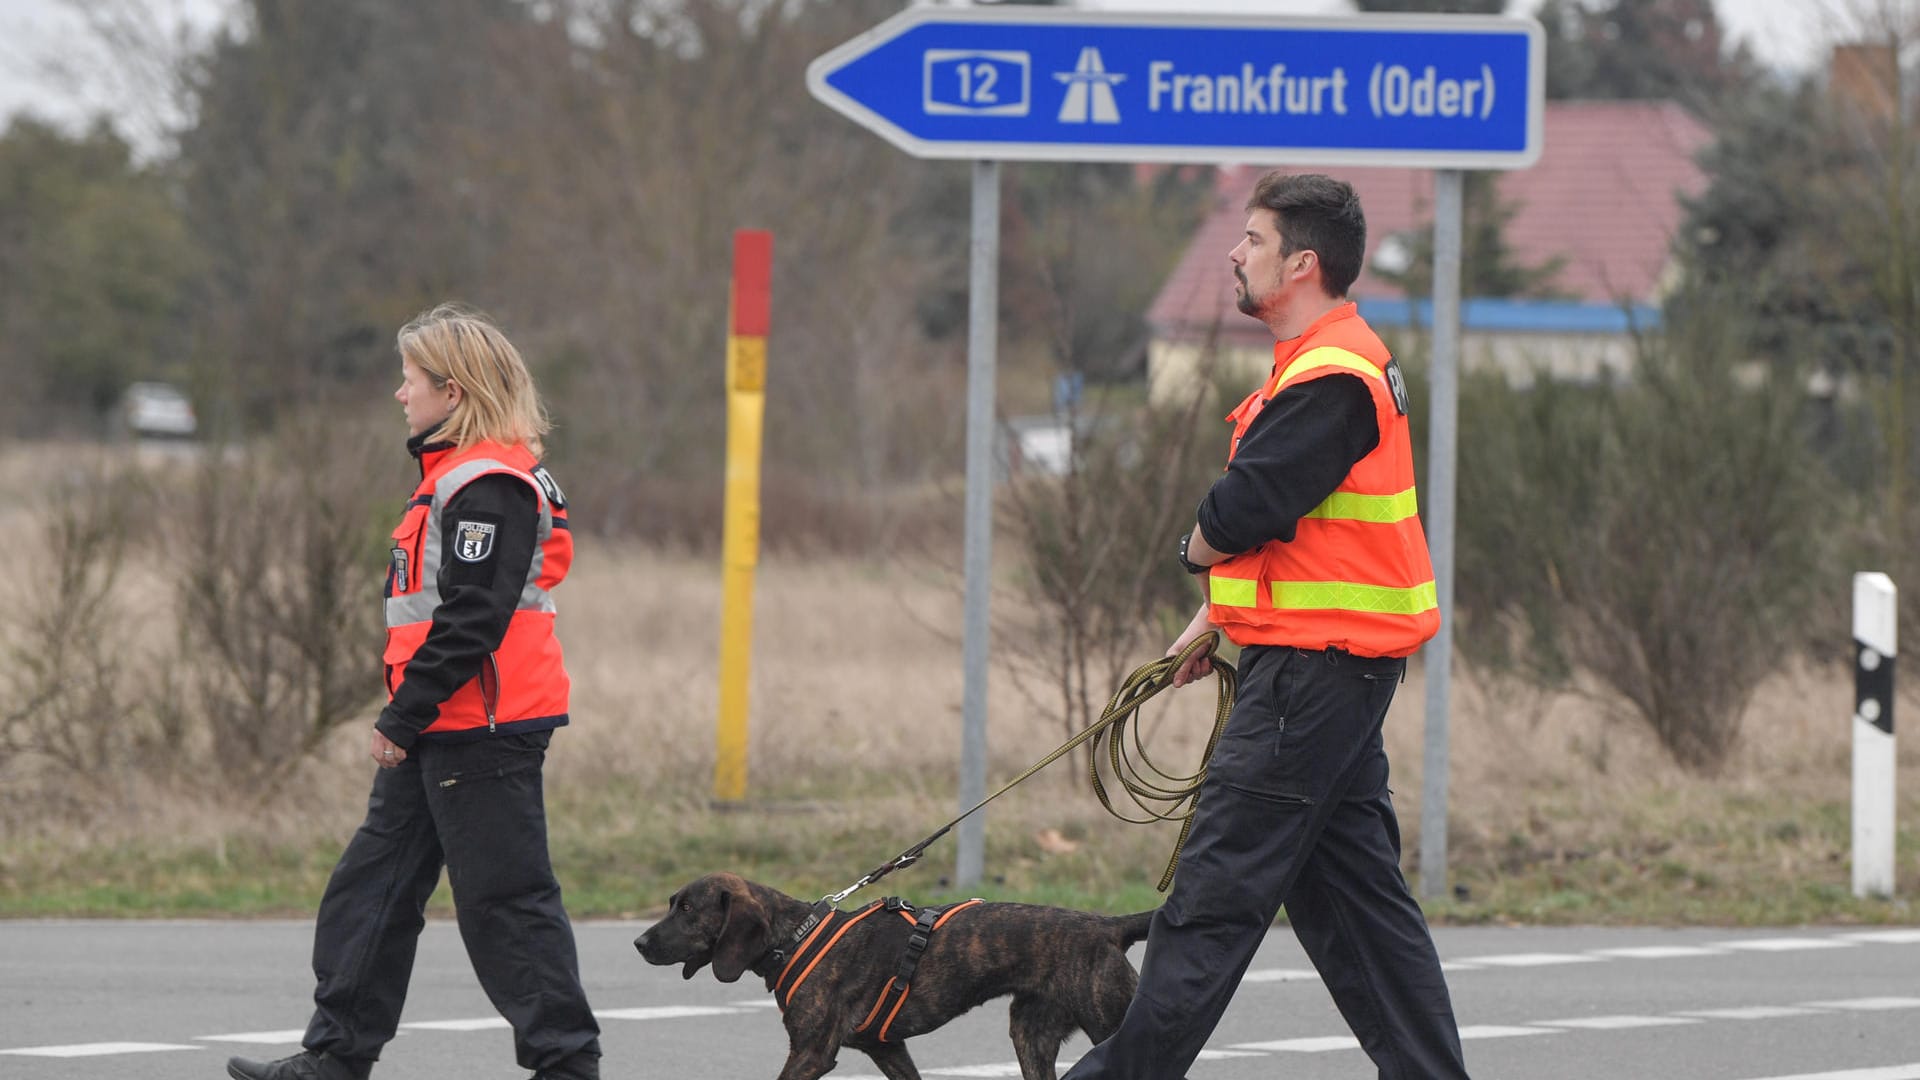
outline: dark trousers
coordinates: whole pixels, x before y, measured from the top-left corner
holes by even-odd
[[[306,1048],[348,1058],[374,1059],[395,1034],[407,992],[427,902],[446,866],[463,941],[484,993],[513,1028],[517,1063],[532,1070],[553,1066],[578,1053],[599,1054],[598,1029],[579,978],[576,945],[549,858],[541,772],[550,731],[455,743],[418,742],[403,765],[377,771],[365,819],[333,871],[318,912],[313,957],[316,1009],[303,1041]]]
[[[1281,906],[1349,1026],[1385,1080],[1450,1080],[1467,1077],[1449,995],[1423,915],[1399,870],[1400,838],[1388,791],[1382,724],[1405,662],[1256,645],[1243,651],[1240,696],[1213,757],[1171,893],[1153,920],[1137,993],[1118,1032],[1092,1049],[1067,1075],[1067,1080],[1179,1080],[1217,1026],[1252,957]]]

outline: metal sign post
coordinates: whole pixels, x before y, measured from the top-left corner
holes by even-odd
[[[973,164],[970,260],[966,482],[964,546],[965,596],[963,651],[963,733],[959,804],[962,810],[979,804],[986,792],[988,624],[991,579],[993,422],[996,378],[1000,190],[1000,168],[997,162],[977,161]],[[980,881],[984,866],[984,812],[964,819],[957,833],[956,881],[964,888]]]
[[[1435,636],[1424,648],[1426,722],[1424,736],[1419,864],[1421,897],[1429,899],[1445,896],[1448,887],[1447,852],[1451,682],[1458,389],[1464,174],[1457,170],[1439,170],[1435,177],[1432,353],[1430,383],[1429,461],[1424,496],[1428,540],[1442,622]]]
[[[975,161],[969,361],[962,807],[983,790],[986,761],[986,636],[991,519],[991,458],[997,293],[998,165],[1005,160],[1380,165],[1458,170],[1526,168],[1541,154],[1544,107],[1544,32],[1535,20],[1502,16],[1396,15],[1305,17],[1117,13],[1050,8],[914,7],[815,59],[807,72],[812,95],[913,156]],[[981,876],[984,823],[976,814],[961,833],[956,880],[966,888]],[[1426,779],[1445,795],[1446,681],[1442,676],[1437,718],[1429,691],[1429,741],[1438,733],[1439,765]],[[1457,316],[1457,283],[1453,302],[1436,302],[1436,321]],[[1442,587],[1443,626],[1450,617],[1450,575]],[[1448,227],[1456,238],[1460,231],[1457,193]],[[1423,862],[1423,872],[1444,884],[1445,870]],[[1445,548],[1451,552],[1450,485]],[[1449,658],[1430,653],[1430,669]]]

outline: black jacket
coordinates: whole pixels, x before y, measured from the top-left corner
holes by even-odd
[[[1199,504],[1196,520],[1203,538],[1216,550],[1228,555],[1244,553],[1270,541],[1292,541],[1298,520],[1323,502],[1380,440],[1372,395],[1361,376],[1336,372],[1286,387],[1267,404],[1249,426],[1223,475],[1216,480]]]

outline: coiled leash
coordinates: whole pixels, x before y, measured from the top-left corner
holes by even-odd
[[[1178,820],[1183,824],[1158,890],[1164,893],[1173,879],[1183,847],[1191,831],[1193,810],[1211,757],[1229,719],[1237,686],[1236,668],[1215,654],[1219,641],[1218,631],[1207,631],[1177,654],[1141,665],[1126,678],[1107,704],[1100,718],[1005,785],[893,859],[873,869],[845,889],[825,897],[814,908],[829,910],[858,890],[919,860],[924,850],[972,814],[1082,744],[1091,743],[1089,768],[1092,787],[1103,807],[1117,819],[1136,824]],[[1125,726],[1147,700],[1172,685],[1173,675],[1193,657],[1207,655],[1218,682],[1216,718],[1197,771],[1187,776],[1168,775],[1151,761],[1135,726],[1131,761],[1125,748]],[[1115,808],[1099,772],[1100,745],[1105,740],[1114,781],[1146,816],[1133,818]]]

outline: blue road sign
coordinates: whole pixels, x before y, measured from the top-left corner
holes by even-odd
[[[1544,96],[1544,36],[1538,22],[1517,16],[1383,15],[1307,18],[1142,14],[1046,9],[912,8],[814,60],[807,73],[813,96],[917,157],[994,160],[1151,161],[1374,165],[1491,169],[1525,168],[1539,157]]]

